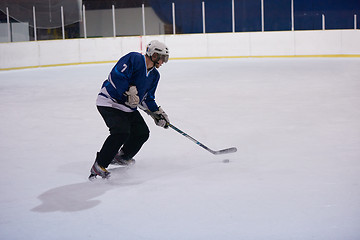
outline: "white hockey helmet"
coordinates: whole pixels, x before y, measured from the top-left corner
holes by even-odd
[[[153,40],[147,45],[146,52],[146,56],[147,54],[150,58],[154,53],[158,53],[158,59],[153,62],[158,62],[161,58],[165,64],[168,61],[169,57],[169,51],[167,46],[163,43],[157,40]]]

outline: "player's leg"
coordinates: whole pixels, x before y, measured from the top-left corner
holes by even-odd
[[[145,142],[148,140],[149,136],[149,129],[140,113],[137,111],[131,113],[130,122],[130,134],[128,138],[121,149],[123,153],[122,158],[126,160],[132,159],[139,151]]]
[[[130,134],[130,123],[129,116],[130,114],[119,110],[107,107],[98,107],[98,109],[105,122],[109,129],[110,134],[105,141],[101,149],[97,154],[96,163],[102,167],[106,169],[120,148],[127,140]]]

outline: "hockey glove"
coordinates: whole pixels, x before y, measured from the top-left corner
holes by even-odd
[[[156,125],[161,127],[165,128],[165,129],[169,127],[170,122],[168,116],[163,110],[160,106],[158,110],[158,111],[153,112],[151,115],[154,120]]]
[[[137,96],[138,92],[136,86],[130,86],[128,91],[125,92],[124,95],[127,96],[127,101],[124,103],[131,108],[136,108],[140,101],[138,94]]]

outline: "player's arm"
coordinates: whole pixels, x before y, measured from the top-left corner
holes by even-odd
[[[155,100],[155,93],[158,81],[157,81],[147,94],[146,98],[142,104],[142,109],[150,115],[154,120],[156,125],[160,126],[161,127],[168,128],[170,121],[168,116],[162,108],[158,106]]]

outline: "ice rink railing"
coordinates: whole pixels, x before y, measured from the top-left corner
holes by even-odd
[[[32,20],[29,19],[28,23],[29,27],[29,35],[28,39],[36,41],[38,40],[39,23],[37,9],[34,5],[32,8]],[[85,3],[79,7],[79,15],[81,19],[78,20],[81,27],[76,37],[73,36],[68,38],[88,38],[87,28],[88,29],[87,25]],[[66,28],[65,17],[66,9],[62,6],[56,6],[60,8],[55,11],[60,12],[60,16],[55,17],[60,19],[57,20],[58,24],[59,22],[57,36],[53,39],[59,38],[66,39]],[[14,42],[10,17],[11,19],[11,10],[7,7],[3,10],[6,16],[7,31],[0,31],[2,35],[0,39],[4,42],[4,39],[7,39],[7,42]],[[147,36],[146,26],[147,20],[145,14],[145,6],[143,3],[140,8],[141,10],[138,21],[141,22],[142,28],[136,35]],[[112,5],[111,12],[111,20],[107,24],[112,30],[112,37],[118,37],[115,25],[123,23],[116,23],[115,10],[116,10],[115,5]],[[206,1],[201,1],[201,15],[202,33],[208,33],[206,29]],[[259,15],[261,27],[259,31],[264,32],[266,23],[265,20],[265,13],[264,2],[265,0],[261,0]],[[235,33],[235,26],[236,22],[235,0],[226,0],[231,2],[231,12],[228,13],[231,15],[231,32]],[[177,34],[176,29],[176,6],[173,1],[171,4],[171,16],[172,34]],[[294,31],[295,27],[294,0],[290,0],[290,16],[289,20],[290,26],[290,31]],[[319,23],[321,20],[321,30],[326,30],[326,13],[320,13]],[[356,30],[358,25],[357,20],[357,14],[353,14],[353,29]]]

